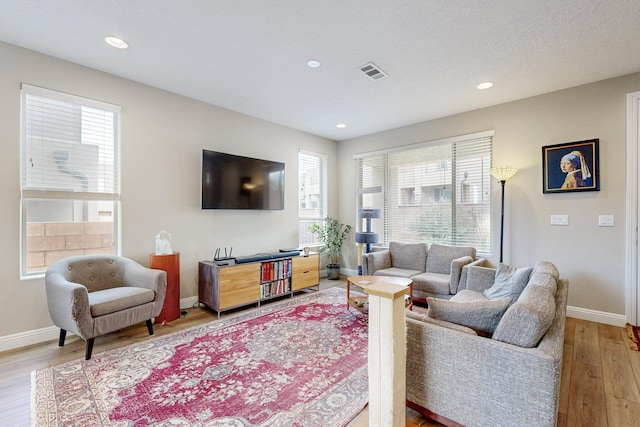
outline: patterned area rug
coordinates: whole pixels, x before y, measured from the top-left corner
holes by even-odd
[[[631,323],[626,323],[626,327],[628,336],[630,341],[628,343],[629,348],[636,351],[640,351],[640,327],[629,324]]]
[[[368,401],[367,360],[367,318],[346,310],[344,289],[332,289],[265,305],[259,309],[140,343],[97,354],[90,361],[80,360],[32,372],[32,425],[39,426],[279,426],[344,426],[361,411]]]

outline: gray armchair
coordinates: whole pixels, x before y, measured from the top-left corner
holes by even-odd
[[[86,341],[85,359],[90,360],[95,337],[102,335],[145,321],[150,335],[154,334],[152,319],[161,313],[166,291],[166,271],[148,269],[130,259],[112,255],[87,255],[67,258],[55,263],[47,269],[45,276],[45,285],[49,312],[54,324],[60,328],[59,346],[63,346],[68,330]]]

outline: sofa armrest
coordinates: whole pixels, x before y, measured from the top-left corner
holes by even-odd
[[[75,334],[84,339],[93,337],[93,320],[91,316],[87,287],[81,284],[69,281],[60,273],[51,268],[45,275],[45,287],[49,314],[55,325],[65,330]]]
[[[461,290],[466,289],[467,275],[468,275],[469,267],[479,266],[480,267],[484,267],[486,262],[486,258],[478,258],[473,261],[467,265],[463,266],[458,287],[458,292]]]
[[[460,280],[463,267],[473,262],[473,258],[470,256],[463,256],[452,260],[451,264],[450,281],[450,292],[452,295],[457,293],[459,289]]]
[[[391,267],[391,256],[389,250],[384,250],[378,251],[371,252],[367,254],[363,254],[363,275],[374,275],[375,272],[379,270]]]
[[[163,305],[166,293],[167,279],[167,273],[162,270],[148,268],[143,266],[132,260],[125,265],[123,282],[124,286],[130,286],[150,289],[155,292],[155,297],[152,318],[159,315]]]
[[[493,286],[495,280],[496,268],[484,267],[476,265],[466,265],[463,269],[459,290],[466,289],[481,292]]]
[[[562,352],[551,353],[537,348],[522,348],[427,322],[407,318],[407,400],[463,425],[491,425],[554,426],[556,419],[562,357]]]
[[[369,262],[369,257],[370,253],[363,253],[362,256],[362,275],[366,276],[373,275],[373,272],[370,273]]]

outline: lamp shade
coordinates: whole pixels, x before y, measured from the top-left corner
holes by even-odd
[[[357,243],[366,244],[370,244],[377,243],[378,241],[378,233],[372,232],[356,232],[355,235],[355,242]]]
[[[510,166],[501,166],[499,167],[492,167],[490,170],[491,175],[498,179],[500,181],[505,181],[511,178],[518,170],[517,168]]]
[[[370,209],[365,208],[361,209],[358,209],[358,218],[363,219],[376,218],[380,218],[381,214],[381,210],[379,209]]]

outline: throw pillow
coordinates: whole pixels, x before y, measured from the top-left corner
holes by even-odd
[[[509,305],[511,299],[481,300],[462,302],[457,302],[441,299],[431,297],[427,297],[428,309],[427,316],[434,319],[442,320],[468,327],[476,331],[481,335],[491,335],[495,330],[502,317]]]
[[[549,328],[552,324],[555,317],[557,308],[554,295],[549,290],[539,286],[532,286],[526,288],[523,292],[523,298],[511,306],[506,312],[496,328],[492,339],[527,348],[536,347]]]
[[[533,267],[525,267],[516,269],[506,264],[500,263],[497,269],[493,286],[483,291],[484,296],[490,300],[508,298],[514,303],[518,298],[528,283]]]

